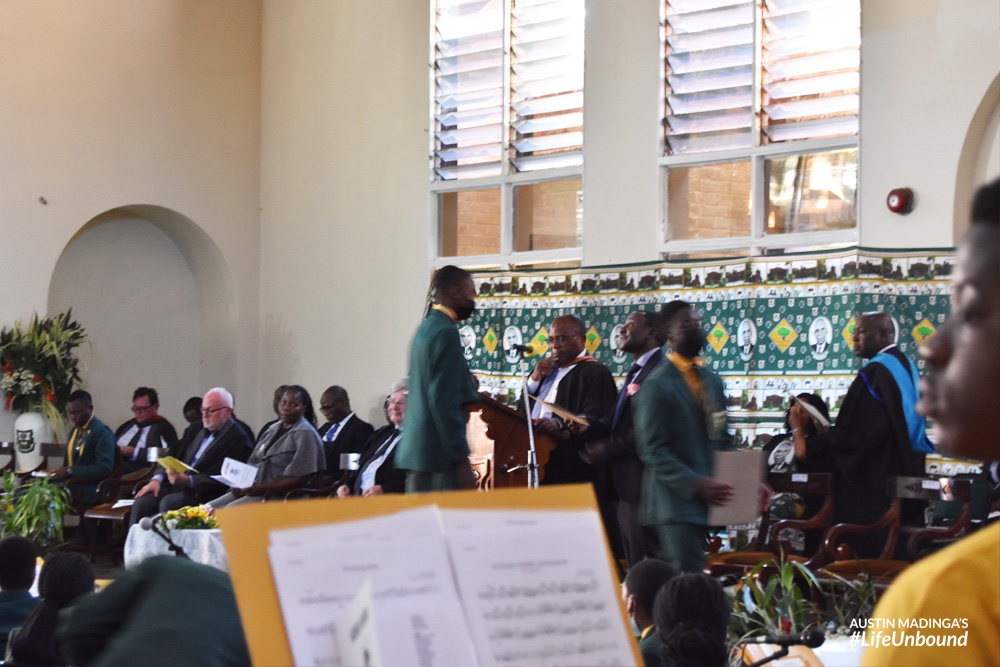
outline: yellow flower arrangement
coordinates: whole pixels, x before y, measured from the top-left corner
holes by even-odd
[[[177,510],[167,512],[161,515],[159,521],[162,526],[169,530],[180,529],[212,529],[217,528],[217,521],[214,515],[214,509],[206,505],[184,507]]]

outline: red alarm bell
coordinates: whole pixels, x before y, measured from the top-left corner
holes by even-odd
[[[914,204],[914,197],[911,189],[905,187],[891,190],[886,201],[888,209],[897,214],[905,215],[911,212]]]

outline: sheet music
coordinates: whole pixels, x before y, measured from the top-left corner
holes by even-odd
[[[442,513],[456,580],[481,663],[493,665],[635,665],[634,656],[619,605],[615,581],[610,574],[600,521],[595,511],[552,511],[446,510]]]
[[[414,664],[412,656],[419,656],[421,665],[477,665],[458,597],[436,508],[431,506],[378,518],[299,529],[272,532],[269,555],[287,634],[296,665],[341,665],[335,638],[336,620],[354,598],[366,579],[370,579],[376,612],[385,617],[389,635],[380,646],[384,664]]]

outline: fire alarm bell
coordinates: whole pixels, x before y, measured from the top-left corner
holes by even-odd
[[[904,187],[891,190],[886,201],[888,209],[895,213],[906,215],[912,211],[914,202],[914,198],[912,190]]]

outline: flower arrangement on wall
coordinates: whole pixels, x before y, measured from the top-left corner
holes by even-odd
[[[80,378],[79,360],[72,351],[87,341],[87,336],[82,326],[71,318],[71,309],[42,320],[35,314],[26,326],[19,321],[10,328],[0,330],[0,364],[2,371],[0,386],[5,398],[5,409],[21,412],[40,412],[51,424],[60,423],[69,395]]]

